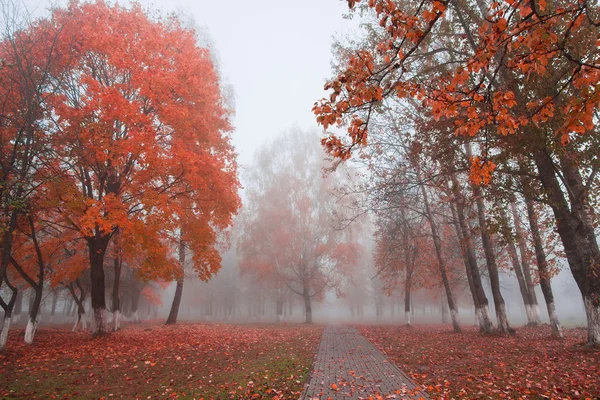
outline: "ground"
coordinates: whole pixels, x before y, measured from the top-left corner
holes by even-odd
[[[354,328],[345,326],[332,326],[325,328],[313,366],[313,370],[305,396],[305,400],[344,400],[359,399],[372,400],[392,398],[413,399],[424,399],[423,394],[403,372],[386,358],[379,350]]]
[[[106,338],[92,339],[88,332],[71,333],[66,329],[40,329],[32,346],[22,344],[23,330],[11,332],[8,351],[0,355],[0,399],[97,398],[206,398],[261,398],[298,399],[304,387],[323,328],[301,325],[255,325],[181,324],[171,327],[156,325],[130,325]]]
[[[449,326],[419,326],[411,328],[394,326],[359,326],[359,331],[379,348],[418,384],[422,385],[431,398],[512,399],[600,399],[600,351],[585,346],[587,330],[581,329],[565,329],[565,339],[559,340],[550,338],[551,331],[549,326],[518,328],[516,336],[481,335],[475,327],[465,328],[463,334],[454,334]]]
[[[127,325],[122,331],[95,340],[86,332],[71,333],[66,329],[40,329],[32,346],[23,345],[23,329],[11,332],[8,351],[0,355],[0,399],[101,398],[270,399],[300,399],[315,359],[316,370],[326,374],[312,374],[316,379],[308,393],[312,398],[341,397],[348,389],[356,396],[362,397],[367,384],[382,391],[388,379],[399,374],[374,363],[384,364],[388,361],[363,339],[350,338],[356,331],[343,328],[328,335],[334,346],[326,350],[324,359],[314,358],[324,327],[296,324],[284,325],[186,324],[170,325]],[[462,334],[455,334],[449,326],[422,325],[411,328],[388,325],[373,326],[363,325],[355,328],[376,346],[432,399],[466,398],[471,399],[600,399],[600,350],[585,347],[586,331],[582,329],[567,329],[563,340],[551,339],[549,326],[518,328],[516,336],[482,335],[473,327],[467,327]],[[393,391],[394,398],[404,397],[404,393]],[[366,372],[373,372],[374,380]]]

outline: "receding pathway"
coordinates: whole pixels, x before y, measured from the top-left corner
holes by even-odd
[[[384,398],[420,399],[426,397],[417,391],[413,382],[380,351],[354,328],[339,326],[329,326],[324,331],[313,366],[313,371],[304,398],[305,400],[348,399],[368,399],[371,395],[375,400],[377,393]]]

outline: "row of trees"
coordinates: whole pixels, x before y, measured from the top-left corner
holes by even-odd
[[[283,313],[283,305],[289,292],[301,297],[304,305],[306,323],[312,323],[311,305],[313,300],[322,300],[328,291],[341,289],[352,277],[352,272],[360,260],[362,252],[359,225],[344,229],[339,225],[340,213],[344,213],[344,202],[334,196],[335,183],[344,177],[339,172],[323,177],[325,168],[329,167],[325,154],[318,144],[318,135],[313,131],[304,132],[295,128],[278,136],[275,140],[258,151],[246,177],[244,207],[238,221],[239,240],[237,248],[241,273],[251,274],[267,284],[268,290],[277,305],[277,321]]]
[[[597,127],[600,35],[598,6],[586,1],[546,0],[489,1],[483,0],[380,0],[348,1],[356,17],[362,18],[365,35],[336,45],[337,74],[325,87],[331,95],[315,104],[314,111],[323,127],[348,124],[348,135],[329,134],[322,142],[331,155],[345,161],[355,152],[368,171],[356,190],[367,194],[369,206],[377,212],[377,257],[380,267],[403,276],[407,296],[418,275],[419,257],[432,257],[452,313],[454,329],[460,331],[453,273],[461,266],[449,262],[450,253],[444,246],[450,239],[460,243],[462,270],[483,331],[491,332],[494,328],[482,283],[480,263],[489,279],[499,331],[511,332],[499,283],[499,268],[506,263],[516,272],[530,323],[539,323],[538,303],[533,287],[540,282],[555,337],[561,335],[550,282],[557,258],[565,257],[581,293],[587,316],[589,344],[600,344],[600,251],[597,239],[598,213],[598,136]],[[425,235],[428,243],[419,243]]]
[[[89,274],[94,336],[106,333],[106,269],[111,268],[114,278],[112,311],[118,327],[120,282],[123,269],[133,270],[137,279],[169,281],[182,278],[186,253],[192,260],[193,268],[202,279],[207,279],[221,267],[218,247],[239,206],[236,156],[230,141],[230,110],[224,101],[209,50],[198,46],[194,30],[184,29],[176,17],[151,16],[138,5],[127,8],[98,1],[93,3],[72,2],[67,7],[53,9],[49,17],[31,21],[19,6],[3,2],[3,33],[0,49],[0,219],[1,251],[0,282],[5,319],[3,329],[8,330],[12,310],[21,282],[34,289],[36,297],[30,312],[25,341],[32,342],[43,289],[49,285],[71,287],[75,299],[85,291],[72,286],[85,274]]]

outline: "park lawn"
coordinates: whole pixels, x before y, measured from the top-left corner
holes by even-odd
[[[101,398],[183,398],[196,399],[259,398],[298,399],[307,379],[322,331],[321,327],[301,325],[250,325],[182,324],[176,326],[146,325],[128,325],[122,330],[103,338],[94,339],[86,332],[72,333],[65,329],[40,329],[32,346],[22,344],[23,330],[11,333],[7,351],[0,355],[0,399]]]
[[[565,329],[565,339],[559,340],[550,338],[551,331],[549,326],[518,328],[516,336],[492,335],[483,335],[474,327],[465,327],[462,334],[453,333],[449,326],[416,326],[411,328],[394,326],[359,326],[361,333],[374,343],[433,398],[508,399],[600,399],[600,350],[584,346],[587,331],[582,329]]]

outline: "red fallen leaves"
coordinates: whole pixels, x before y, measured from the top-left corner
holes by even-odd
[[[600,398],[600,351],[582,346],[586,339],[586,332],[581,329],[565,330],[565,340],[550,339],[550,326],[534,327],[525,327],[518,330],[517,336],[486,336],[478,333],[476,328],[466,328],[462,334],[453,334],[447,327],[435,326],[422,326],[410,328],[388,326],[368,327],[359,327],[361,333],[383,350],[387,355],[433,398],[522,399],[541,398]]]
[[[264,326],[189,325],[171,327],[141,325],[128,327],[104,338],[92,339],[85,333],[72,333],[62,329],[40,329],[32,346],[22,344],[23,331],[11,331],[11,345],[7,352],[0,356],[0,397],[36,399],[41,398],[177,398],[258,398],[297,399],[302,391],[321,333],[321,328],[304,326]]]

